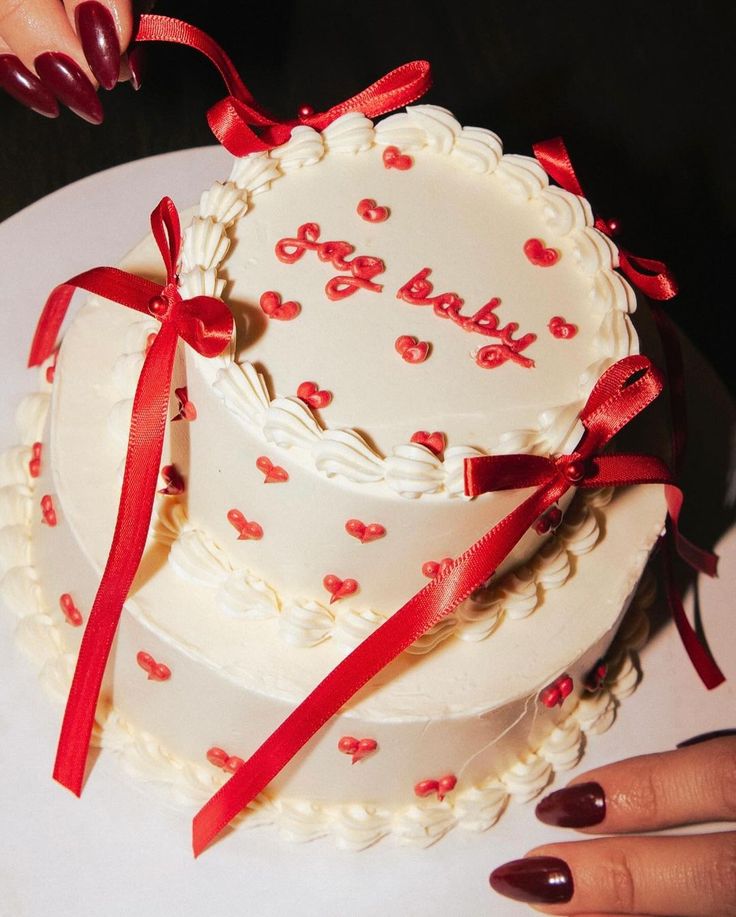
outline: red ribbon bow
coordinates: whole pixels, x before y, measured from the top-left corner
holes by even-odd
[[[536,487],[532,494],[430,582],[338,664],[195,816],[193,827],[193,849],[197,856],[244,807],[256,797],[314,734],[368,681],[430,628],[439,622],[491,576],[531,525],[571,487],[598,487],[644,483],[663,483],[677,493],[670,471],[662,460],[646,455],[600,455],[611,438],[660,394],[663,384],[659,373],[645,356],[631,356],[610,367],[597,382],[580,417],[586,432],[574,452],[554,459],[531,455],[485,456],[465,460],[467,494],[472,495],[494,490]],[[715,666],[693,633],[703,666]]]
[[[677,282],[666,264],[658,260],[638,257],[619,247],[618,251],[620,268],[630,281],[651,298],[657,300],[667,300],[673,298],[678,292]],[[564,141],[560,136],[533,145],[534,155],[547,173],[564,189],[581,197],[585,196],[576,174]],[[616,230],[615,223],[596,216],[594,223],[595,228],[609,237],[613,236]]]
[[[166,41],[185,45],[203,53],[218,68],[230,95],[210,108],[206,117],[211,129],[221,144],[236,157],[267,150],[287,142],[295,125],[305,125],[321,130],[346,112],[360,112],[369,117],[376,117],[412,103],[425,94],[431,85],[430,66],[427,61],[420,60],[407,63],[393,70],[356,95],[324,112],[315,113],[305,105],[297,118],[280,121],[258,105],[226,54],[210,36],[188,23],[168,17],[147,14],[141,17],[135,41]]]
[[[84,633],[59,740],[54,778],[80,796],[91,731],[104,671],[123,606],[141,558],[148,535],[168,413],[171,377],[178,338],[182,338],[202,356],[210,358],[220,354],[231,341],[233,318],[222,300],[202,295],[184,301],[178,292],[176,271],[181,245],[179,216],[171,199],[164,198],[151,215],[151,227],[166,268],[167,280],[165,286],[112,267],[99,267],[73,277],[50,294],[39,321],[30,352],[29,365],[40,365],[52,352],[73,291],[78,287],[158,319],[162,324],[146,355],[136,389],[117,520],[108,559]]]

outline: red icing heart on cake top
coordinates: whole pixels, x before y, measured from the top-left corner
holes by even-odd
[[[41,464],[42,442],[34,442],[31,448],[31,458],[28,463],[29,473],[32,478],[38,478],[41,472]]]
[[[398,147],[391,145],[384,149],[382,157],[384,166],[388,169],[393,168],[402,171],[410,169],[414,163],[412,157],[407,154],[402,154]]]
[[[548,328],[553,336],[560,339],[568,339],[574,337],[578,332],[578,327],[574,324],[566,322],[562,316],[553,316],[548,323]]]
[[[263,536],[263,529],[259,523],[252,521],[248,521],[240,510],[236,509],[230,509],[227,514],[227,518],[230,523],[238,532],[238,540],[260,540]]]
[[[53,501],[52,495],[43,495],[40,502],[42,514],[42,522],[48,526],[53,527],[57,525],[57,517]]]
[[[323,579],[324,588],[331,594],[330,603],[331,604],[340,599],[353,594],[358,590],[358,582],[354,579],[348,578],[344,580],[333,574],[328,574]]]
[[[75,627],[81,626],[83,622],[83,618],[72,597],[69,593],[63,593],[59,599],[59,604],[62,612],[67,622],[71,625]]]
[[[376,740],[372,738],[364,738],[358,739],[351,736],[343,736],[338,743],[338,750],[343,753],[352,757],[352,764],[356,763],[377,750],[378,744]]]
[[[427,779],[420,781],[415,785],[414,790],[415,795],[422,798],[432,795],[436,793],[439,800],[442,801],[446,795],[454,789],[457,783],[457,779],[453,774],[449,774],[437,779]]]
[[[524,253],[530,262],[534,265],[542,267],[552,266],[558,262],[561,256],[559,251],[550,247],[545,247],[544,242],[537,238],[530,238],[524,244],[523,249]]]
[[[367,543],[381,538],[385,536],[386,530],[383,525],[376,523],[371,523],[367,525],[360,520],[356,519],[350,519],[345,523],[345,528],[349,535],[356,538],[363,543]]]
[[[171,420],[176,421],[185,420],[190,422],[195,420],[197,416],[196,406],[188,399],[188,393],[186,387],[175,388],[175,394],[179,403],[179,411]]]
[[[279,483],[288,481],[289,475],[283,467],[279,466],[275,466],[269,458],[265,456],[260,456],[256,461],[256,466],[264,475],[264,483]]]
[[[440,458],[444,452],[446,441],[443,432],[435,431],[431,433],[427,431],[417,431],[412,436],[410,442],[421,445],[427,448]]]
[[[369,222],[383,222],[389,217],[389,210],[384,206],[379,206],[374,199],[365,198],[360,201],[357,206],[357,213],[363,219]]]
[[[311,381],[305,381],[298,386],[297,391],[297,396],[309,406],[316,409],[323,408],[330,404],[332,400],[332,392],[325,390],[319,390],[318,383]]]
[[[179,495],[183,493],[185,489],[185,485],[184,480],[175,465],[173,464],[162,467],[161,474],[166,486],[157,492],[165,495]]]
[[[439,574],[445,573],[454,559],[450,557],[446,557],[439,561],[428,561],[423,564],[421,570],[424,576],[432,579]]]
[[[430,346],[428,342],[424,341],[419,341],[416,337],[408,335],[402,335],[396,339],[394,346],[396,350],[406,362],[413,364],[424,362],[428,357]]]
[[[268,317],[276,320],[285,321],[291,320],[298,316],[301,310],[299,303],[292,301],[282,302],[281,296],[276,291],[267,291],[262,294],[259,302],[262,310]]]
[[[136,658],[138,664],[147,674],[149,680],[162,681],[168,680],[171,676],[171,671],[168,666],[163,663],[157,661],[148,653],[144,651],[138,651]]]

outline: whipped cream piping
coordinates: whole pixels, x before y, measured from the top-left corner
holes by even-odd
[[[579,375],[580,398],[574,403],[540,413],[535,428],[505,433],[492,447],[490,452],[552,452],[573,444],[576,422],[584,397],[604,369],[636,348],[636,335],[626,313],[636,310],[635,294],[627,282],[614,270],[618,263],[618,251],[609,238],[595,229],[591,208],[586,200],[549,184],[548,176],[534,158],[503,153],[500,139],[488,129],[461,126],[449,111],[436,106],[418,105],[388,116],[375,125],[360,113],[351,112],[335,120],[321,134],[306,126],[297,126],[287,143],[268,152],[237,159],[227,183],[216,183],[201,196],[199,213],[185,231],[180,280],[185,295],[221,295],[225,277],[218,277],[229,247],[228,228],[247,212],[251,196],[268,190],[274,180],[320,161],[326,154],[353,155],[378,147],[395,146],[409,153],[424,149],[452,158],[464,168],[501,183],[510,194],[539,206],[549,232],[567,241],[581,272],[590,278],[592,303],[603,315],[595,343],[600,356]],[[228,406],[268,441],[290,448],[302,448],[321,473],[342,475],[355,483],[384,481],[397,494],[413,499],[429,493],[463,498],[460,453],[445,456],[444,466],[425,447],[396,446],[385,459],[370,449],[355,430],[324,431],[305,404],[295,411],[292,398],[270,400],[262,381],[257,384],[267,401],[265,414],[252,401],[253,367],[233,363],[234,347],[229,357],[219,358],[223,367],[214,385]],[[470,447],[459,445],[453,448],[477,455]],[[330,437],[331,431],[340,434],[335,441]]]
[[[183,506],[177,504],[175,510],[165,501],[159,504],[165,516],[153,525],[154,537],[171,547],[167,561],[183,580],[217,590],[216,604],[224,614],[246,620],[278,618],[278,634],[288,644],[304,648],[315,646],[330,638],[351,649],[356,646],[387,619],[388,614],[378,610],[360,610],[348,604],[334,610],[315,600],[280,596],[277,590],[248,570],[235,569],[225,552],[210,535],[188,523]],[[601,498],[599,491],[579,495],[559,529],[543,546],[530,563],[512,572],[486,590],[480,590],[416,641],[406,652],[422,656],[452,635],[469,642],[484,640],[498,627],[504,616],[512,620],[528,617],[543,601],[545,591],[562,586],[570,576],[575,558],[593,550],[600,539],[601,526],[594,507]]]

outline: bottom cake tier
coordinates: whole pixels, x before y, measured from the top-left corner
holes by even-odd
[[[498,583],[473,615],[451,619],[387,666],[306,745],[240,819],[246,825],[274,822],[293,840],[329,834],[343,847],[362,848],[391,833],[401,842],[429,845],[456,825],[481,831],[495,822],[510,799],[527,800],[540,793],[555,771],[576,765],[587,736],[611,724],[617,701],[635,688],[639,673],[630,655],[647,637],[645,609],[652,599],[651,582],[633,599],[661,529],[666,505],[659,485],[578,495],[563,524],[530,565]],[[148,546],[120,622],[98,709],[98,742],[121,753],[127,767],[197,805],[217,789],[377,622],[361,620],[362,632],[332,616],[320,629],[311,618],[302,622],[302,640],[292,639],[297,622],[278,615],[227,615],[218,596],[241,574],[218,567],[216,542],[187,522],[185,502],[166,494],[157,496]],[[66,697],[84,625],[98,586],[114,526],[124,445],[100,435],[112,415],[108,368],[117,365],[135,319],[118,308],[99,303],[84,307],[66,335],[58,369],[42,367],[40,391],[24,399],[18,411],[19,445],[0,455],[0,596],[19,618],[18,637],[38,661],[43,681]],[[78,472],[61,482],[60,466]]]

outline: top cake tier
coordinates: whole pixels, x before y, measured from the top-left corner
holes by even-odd
[[[500,140],[488,130],[461,127],[447,111],[422,105],[373,124],[358,113],[344,115],[321,133],[298,126],[285,146],[237,161],[228,184],[216,184],[202,196],[199,215],[187,233],[181,279],[185,292],[223,292],[238,324],[236,361],[255,363],[272,395],[305,400],[325,429],[356,429],[375,451],[385,457],[419,430],[443,432],[449,446],[470,446],[485,452],[558,451],[573,443],[577,414],[599,374],[611,363],[637,350],[636,335],[627,315],[636,305],[630,286],[614,271],[616,251],[609,239],[593,228],[590,209],[583,199],[551,186],[536,160],[502,153]],[[217,366],[203,360],[202,370],[215,381]]]

